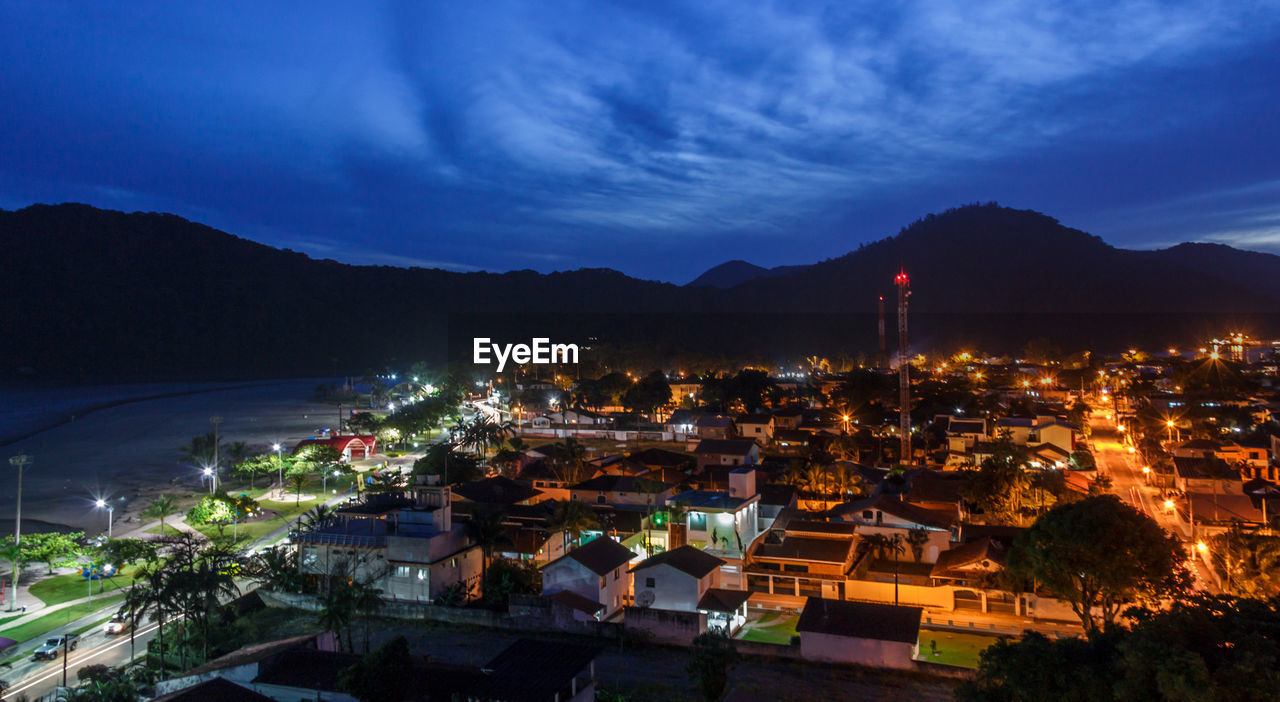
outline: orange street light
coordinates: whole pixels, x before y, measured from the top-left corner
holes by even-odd
[[[1208,548],[1206,544],[1202,541],[1198,541],[1196,545],[1197,550],[1202,554],[1207,552]]]
[[[1174,501],[1171,499],[1166,499],[1163,504],[1166,510],[1173,510],[1175,505]]]

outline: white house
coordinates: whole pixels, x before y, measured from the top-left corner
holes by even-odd
[[[692,546],[686,545],[675,549],[657,554],[643,561],[632,569],[634,580],[635,600],[636,606],[673,611],[700,612],[708,616],[707,627],[731,635],[746,621],[746,602],[749,594],[745,590],[722,588],[722,568],[726,565],[725,561]]]
[[[914,659],[917,649],[922,608],[808,597],[796,626],[802,657],[809,660],[903,669],[915,669]]]
[[[567,554],[544,567],[542,573],[542,593],[545,597],[567,592],[600,605],[601,613],[594,615],[579,607],[580,618],[605,620],[611,617],[624,606],[631,592],[632,575],[627,567],[634,556],[630,550],[607,536],[600,536],[585,545],[572,550]]]

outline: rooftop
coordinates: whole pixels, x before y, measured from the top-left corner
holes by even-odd
[[[576,676],[589,668],[603,647],[544,640],[519,639],[483,666],[484,670],[491,673],[490,677],[471,687],[467,692],[467,699],[500,700],[507,702],[544,702],[555,698]]]
[[[756,446],[755,441],[748,439],[702,439],[693,452],[699,455],[726,455],[747,456]]]
[[[632,572],[661,565],[667,565],[697,578],[701,578],[724,565],[725,561],[690,545],[684,545],[675,549],[656,554],[646,559],[632,568]]]
[[[808,632],[839,636],[914,644],[918,642],[922,608],[851,601],[834,600],[809,597],[796,626],[796,631],[801,633]]]
[[[667,500],[668,504],[682,504],[688,507],[698,509],[713,509],[729,511],[734,511],[747,502],[747,499],[736,497],[730,497],[727,491],[691,490],[674,495]]]
[[[620,567],[626,566],[634,556],[633,552],[607,536],[601,536],[586,544],[574,549],[551,564],[547,567],[568,559],[576,561],[598,575],[604,575]]]

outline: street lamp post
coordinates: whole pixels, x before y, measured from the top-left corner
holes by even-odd
[[[100,509],[106,508],[108,516],[107,525],[108,526],[107,533],[109,542],[112,538],[113,515],[114,507],[103,499],[98,499],[94,504]]]
[[[23,454],[9,458],[9,463],[18,470],[18,481],[15,526],[14,557],[13,562],[12,585],[9,595],[8,611],[15,611],[18,583],[20,555],[21,504],[23,472],[25,467],[33,462],[32,456]]]
[[[210,494],[215,493],[216,475],[211,467],[205,467],[202,472],[203,476],[209,479],[210,490]]]
[[[277,454],[278,478],[278,491],[280,492],[280,496],[283,497],[283,483],[281,445],[278,443],[274,443],[272,447]]]
[[[220,460],[220,441],[219,426],[223,419],[221,416],[211,416],[210,420],[214,427],[214,461],[213,466],[214,484],[216,484],[219,470]]]

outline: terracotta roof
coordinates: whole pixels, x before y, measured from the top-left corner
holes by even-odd
[[[936,528],[949,528],[956,520],[954,515],[924,508],[889,496],[881,495],[872,506],[882,511],[915,523]]]
[[[546,702],[566,688],[577,675],[584,672],[602,651],[602,647],[543,640],[519,639],[483,666],[483,670],[491,672],[490,676],[467,690],[466,699],[499,700],[506,702]]]
[[[756,446],[755,441],[748,439],[702,439],[693,452],[699,455],[736,455],[745,456]]]
[[[502,476],[496,476],[454,487],[453,493],[473,502],[488,504],[513,504],[525,501],[541,494],[541,491]]]
[[[947,571],[979,563],[985,560],[996,565],[1004,565],[1006,550],[1002,543],[988,536],[984,536],[961,545],[952,548],[939,554],[931,573],[932,577],[945,577]]]
[[[563,590],[544,596],[547,600],[584,613],[593,617],[606,607],[602,604],[579,594],[568,590]]]
[[[752,554],[752,558],[798,560],[831,563],[847,563],[850,559],[856,542],[852,536],[837,538],[828,538],[785,535],[780,541],[771,533],[760,540]]]
[[[634,556],[633,552],[607,536],[600,536],[587,544],[574,549],[551,564],[547,568],[568,558],[576,561],[598,575],[604,575],[620,567],[626,566]]]
[[[922,608],[851,601],[834,600],[809,597],[796,626],[796,631],[802,633],[809,632],[838,636],[915,644],[918,640]]]
[[[694,461],[688,454],[674,452],[656,448],[651,448],[641,451],[632,452],[628,457],[645,465],[663,467],[678,467],[688,465]]]
[[[717,588],[709,588],[696,605],[696,609],[705,611],[726,612],[735,612],[748,600],[751,593],[745,590],[736,590]]]
[[[296,648],[309,647],[314,648],[314,642],[319,634],[313,633],[308,633],[284,639],[247,646],[217,658],[187,672],[186,676],[197,675],[258,662],[279,653]]]
[[[656,482],[657,492],[662,492],[670,486],[646,478],[629,475],[601,475],[570,486],[569,490],[575,490],[605,492],[641,492],[638,488],[639,481],[647,481],[652,484]]]
[[[799,533],[835,535],[853,535],[856,531],[857,525],[845,522],[836,522],[801,519],[793,519],[787,522],[785,529],[788,534]]]
[[[656,554],[646,559],[632,568],[632,572],[665,564],[692,576],[696,578],[701,578],[725,564],[725,561],[690,545],[684,545],[678,548]]]
[[[153,702],[224,702],[228,700],[239,700],[245,702],[274,702],[274,698],[269,697],[220,677],[215,677],[198,684],[157,697],[153,698]]]
[[[292,649],[281,653],[262,663],[257,676],[252,682],[265,684],[329,692],[341,691],[338,679],[340,671],[360,661],[361,656],[356,654],[310,649]]]

